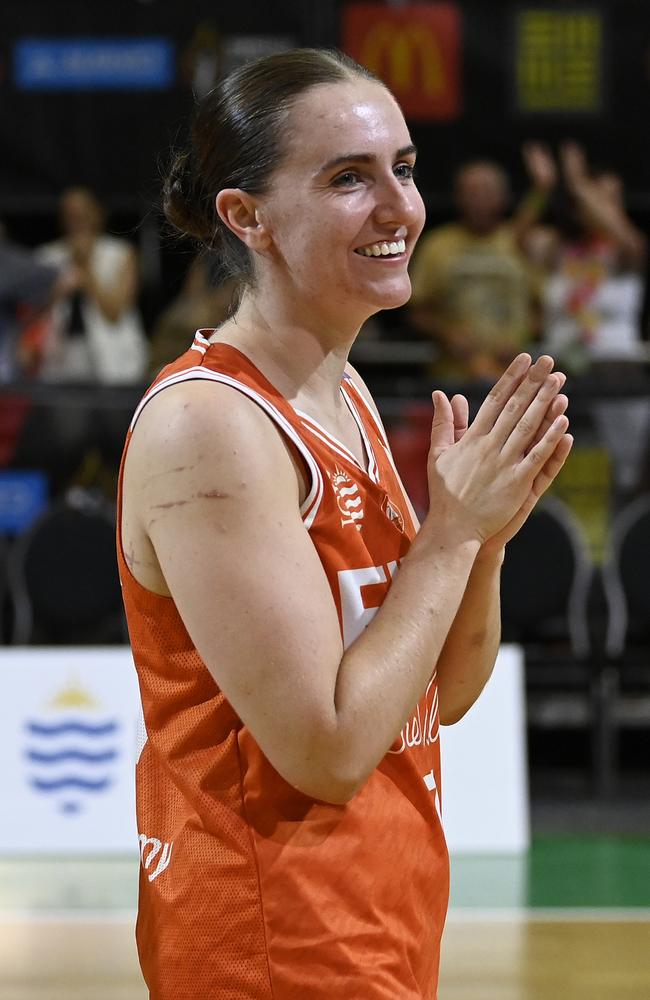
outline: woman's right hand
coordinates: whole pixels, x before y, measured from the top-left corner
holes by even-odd
[[[428,465],[430,511],[423,527],[433,518],[439,531],[441,522],[449,526],[450,532],[462,539],[474,539],[482,543],[503,529],[521,508],[529,495],[535,478],[557,449],[568,428],[567,416],[559,415],[536,442],[536,438],[549,409],[564,383],[564,376],[552,372],[554,362],[550,356],[543,356],[532,365],[529,355],[517,356],[487,396],[471,425],[459,435],[459,415],[463,409],[458,396],[451,401],[440,390],[433,394],[435,408]]]

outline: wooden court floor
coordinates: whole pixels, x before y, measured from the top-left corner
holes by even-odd
[[[650,1000],[650,921],[631,911],[622,914],[617,911],[568,916],[551,912],[513,914],[504,911],[481,915],[469,912],[450,915],[445,935],[439,1000]],[[131,914],[101,914],[74,914],[0,919],[0,1000],[146,1000],[147,994],[138,970]]]

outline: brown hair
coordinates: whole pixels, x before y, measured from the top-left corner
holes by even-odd
[[[279,53],[250,62],[235,70],[197,103],[191,126],[188,148],[175,153],[164,186],[163,208],[167,220],[179,231],[196,239],[210,250],[217,251],[222,272],[239,280],[241,284],[250,283],[253,277],[252,259],[246,247],[221,220],[215,208],[215,195],[224,188],[239,188],[253,194],[264,193],[285,152],[288,113],[296,99],[314,86],[349,81],[359,77],[379,82],[369,71],[338,51],[305,48]]]

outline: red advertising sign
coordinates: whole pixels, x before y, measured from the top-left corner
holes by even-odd
[[[385,81],[399,102],[407,118],[419,121],[448,120],[457,117],[461,111],[461,19],[458,5],[451,3],[418,3],[387,6],[376,3],[351,3],[344,8],[342,27],[342,47],[344,51]]]

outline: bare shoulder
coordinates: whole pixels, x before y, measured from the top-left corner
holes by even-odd
[[[149,544],[156,546],[161,532],[167,532],[187,519],[198,519],[207,526],[215,517],[215,503],[219,501],[219,523],[235,527],[241,520],[261,516],[265,502],[297,513],[306,488],[302,474],[284,439],[269,417],[253,402],[235,389],[218,383],[196,380],[169,387],[150,400],[142,412],[134,429],[124,468],[122,529],[124,548],[150,556]]]
[[[229,473],[236,478],[245,467],[262,475],[269,465],[282,475],[282,461],[277,469],[277,459],[287,458],[287,451],[279,432],[271,420],[256,404],[234,388],[210,381],[196,379],[166,388],[149,401],[135,426],[129,450],[130,464],[145,473],[159,473],[162,480],[170,472],[187,472],[191,465],[200,476],[209,475],[209,469],[217,467],[221,473]]]

